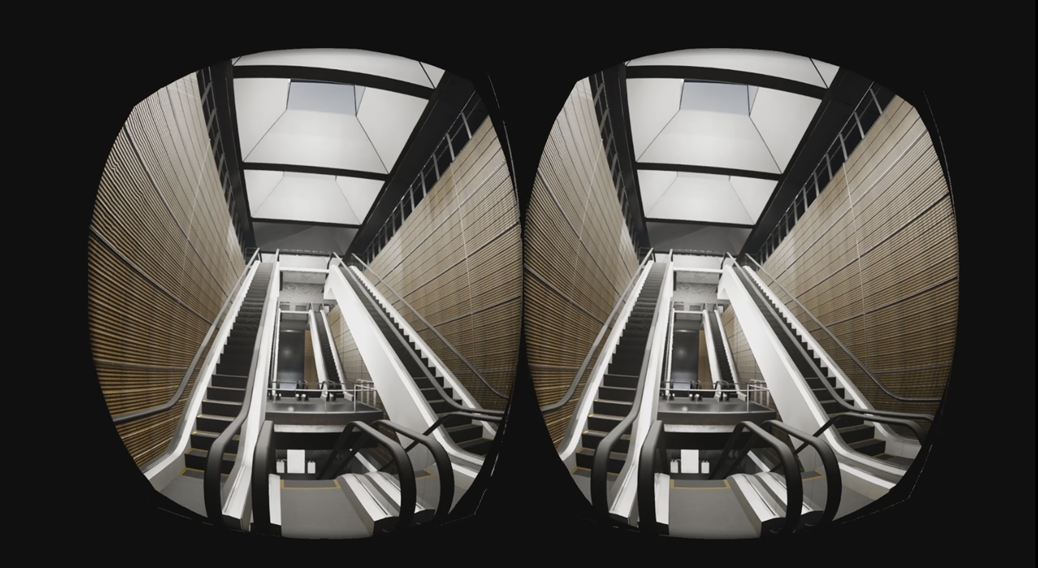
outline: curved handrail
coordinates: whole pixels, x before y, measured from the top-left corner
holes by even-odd
[[[347,424],[340,435],[318,478],[325,479],[328,472],[345,442],[352,439],[352,447],[347,454],[345,460],[340,460],[343,464],[348,463],[360,448],[363,440],[370,438],[390,451],[393,461],[397,467],[397,474],[399,478],[401,494],[400,507],[396,528],[403,528],[409,525],[414,515],[417,501],[417,495],[414,473],[409,457],[400,444],[381,433],[371,426],[363,422],[356,421]],[[355,430],[359,436],[353,436]]]
[[[828,443],[814,435],[809,435],[785,423],[775,420],[767,420],[763,424],[782,430],[791,436],[801,440],[805,443],[797,450],[792,453],[796,456],[806,446],[811,445],[819,455],[822,461],[827,483],[826,503],[821,517],[815,525],[805,525],[805,528],[813,528],[831,522],[835,517],[838,511],[842,496],[842,478],[838,461],[834,452]]]
[[[150,416],[168,410],[173,407],[183,394],[204,350],[211,340],[213,335],[221,321],[221,319],[234,299],[250,268],[260,251],[257,249],[234,285],[229,293],[196,352],[176,391],[167,402],[145,409],[128,413],[113,417],[114,424],[121,424]]]
[[[593,506],[601,513],[608,514],[609,507],[607,478],[608,474],[608,462],[613,446],[631,426],[638,412],[644,388],[651,351],[651,344],[659,319],[659,310],[655,308],[647,339],[646,346],[634,400],[628,413],[599,443],[595,451],[593,466],[591,474],[591,493]],[[666,287],[661,285],[654,306],[658,307]]]
[[[903,397],[894,393],[889,389],[865,367],[865,366],[840,340],[793,295],[776,279],[765,270],[761,264],[756,261],[753,257],[748,254],[745,256],[750,260],[758,267],[758,271],[766,275],[796,303],[798,307],[802,310],[851,358],[880,389],[884,391],[887,395],[896,400],[904,402],[941,402],[941,397]]]
[[[421,434],[387,420],[378,420],[372,425],[380,425],[412,439],[415,444],[421,444],[428,448],[434,459],[437,469],[437,475],[439,479],[439,495],[433,521],[440,521],[448,515],[453,502],[454,490],[454,472],[448,455],[440,443],[427,435]]]
[[[812,357],[804,349],[787,325],[778,325],[791,340],[812,370],[816,377],[820,379],[823,386],[830,394],[839,407],[846,411],[857,412],[886,417],[921,420],[932,422],[934,417],[924,414],[856,408],[850,405],[840,396],[829,382],[828,378],[815,363]],[[761,295],[765,305],[771,314],[779,323],[784,319],[777,313],[773,305],[764,297],[762,292],[754,286],[750,286],[752,293]],[[752,282],[749,277],[737,271],[745,269],[736,263],[732,268],[740,277],[746,278],[748,282]]]
[[[641,449],[640,460],[638,466],[638,498],[638,508],[639,528],[644,531],[654,533],[661,532],[656,517],[655,473],[657,469],[660,452],[666,452],[665,437],[659,436],[663,429],[663,421],[657,420],[651,425]]]
[[[454,411],[445,414],[439,418],[422,434],[428,436],[445,422],[452,416],[462,416],[488,422],[499,423],[501,422],[502,417],[498,416],[488,416],[477,412],[463,411]],[[409,451],[415,447],[418,442],[414,442],[405,449]]]
[[[837,422],[851,418],[860,418],[866,421],[877,422],[904,426],[910,429],[916,437],[918,442],[922,444],[925,438],[925,434],[916,422],[909,420],[877,416],[873,416],[859,412],[844,412],[833,416],[820,428],[812,435],[818,437]],[[798,455],[804,448],[804,444],[794,452]]]
[[[802,508],[803,498],[802,478],[792,450],[785,444],[756,424],[749,421],[743,421],[736,425],[723,450],[718,465],[709,479],[726,478],[733,467],[744,459],[748,453],[753,440],[759,438],[767,443],[778,453],[783,470],[787,494],[786,499],[786,521],[781,530],[776,533],[782,535],[793,533],[799,523]],[[744,429],[750,431],[751,435],[742,449],[726,468],[722,469],[725,458]],[[791,505],[795,503],[800,505]]]
[[[434,387],[448,405],[454,409],[463,411],[472,410],[458,404],[452,397],[448,395],[444,389],[432,374],[416,352],[412,349],[407,349],[413,358]],[[408,344],[407,340],[385,312],[380,306],[376,311],[389,326],[393,331],[396,338],[404,344]],[[494,415],[504,415],[504,411],[493,410],[489,409],[477,409],[481,412]],[[356,279],[356,275],[352,274],[349,270],[343,270],[344,277]],[[369,300],[374,303],[378,307],[374,297],[369,296]],[[357,284],[363,290],[363,285],[357,280]]]
[[[568,389],[561,399],[554,403],[540,407],[542,413],[557,410],[569,402],[586,370],[594,353],[604,337],[607,328],[623,306],[628,295],[634,284],[638,279],[650,258],[654,249],[650,248],[622,293],[620,295],[611,312],[603,324],[596,338],[587,353]]]
[[[210,520],[218,524],[223,524],[221,480],[221,465],[226,447],[240,429],[248,414],[251,399],[255,384],[263,338],[262,324],[272,304],[269,300],[272,288],[279,279],[276,274],[272,274],[264,295],[264,302],[260,317],[260,330],[257,332],[250,371],[242,406],[238,413],[232,421],[213,442],[208,452],[204,478],[203,493],[206,513]]]
[[[500,398],[508,399],[508,395],[501,392],[492,385],[487,380],[441,333],[416,310],[399,294],[390,286],[369,266],[354,254],[353,258],[361,265],[373,275],[403,303],[429,329],[472,371],[488,389]]]
[[[252,519],[252,530],[256,532],[270,534],[273,528],[270,516],[270,497],[268,477],[271,472],[276,471],[276,454],[273,445],[273,424],[272,420],[265,420],[262,426],[257,440],[255,458],[253,464],[251,490],[253,521]]]

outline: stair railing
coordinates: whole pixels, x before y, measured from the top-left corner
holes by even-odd
[[[876,377],[837,337],[830,329],[826,326],[776,279],[772,276],[751,256],[747,254],[746,257],[757,267],[756,272],[766,276],[780,289],[817,325],[832,339],[835,343],[864,373],[868,378],[888,396],[901,402],[920,403],[927,403],[940,402],[941,397],[906,397],[895,394]]]
[[[838,422],[845,421],[850,419],[859,418],[865,421],[882,423],[903,426],[911,430],[919,443],[922,444],[925,434],[920,426],[915,421],[902,419],[868,415],[861,412],[853,412],[849,411],[834,415],[820,428],[812,436],[819,437],[827,430]],[[795,450],[794,454],[799,454],[807,444],[806,443]]]
[[[837,405],[845,411],[857,412],[886,417],[928,421],[932,423],[933,419],[931,415],[857,408],[852,406],[841,397],[830,383],[827,376],[815,363],[812,357],[805,350],[803,346],[790,329],[762,291],[755,286],[750,278],[741,272],[744,268],[737,263],[732,266],[733,271],[739,276],[748,293],[756,295],[762,301],[769,313],[784,333],[791,341],[797,350],[797,354],[804,358],[811,371],[821,382],[823,386],[830,394]],[[795,354],[789,353],[790,357]]]
[[[662,469],[661,454],[666,455],[667,450],[665,439],[661,434],[663,430],[663,421],[657,420],[651,424],[642,446],[638,468],[638,490],[637,495],[639,528],[643,531],[653,534],[667,534],[666,526],[657,522],[656,509],[655,478],[656,472]]]
[[[822,461],[827,485],[826,503],[821,517],[815,525],[806,525],[805,528],[810,529],[831,522],[837,514],[842,497],[842,480],[840,467],[834,451],[824,440],[818,437],[821,431],[813,435],[809,435],[785,423],[775,420],[767,420],[762,425],[782,430],[792,438],[797,438],[804,442],[793,454],[795,459],[799,452],[809,445],[815,449]],[[787,501],[787,508],[792,501]]]
[[[427,320],[416,310],[392,287],[379,275],[369,266],[354,254],[352,259],[356,262],[372,275],[384,286],[412,313],[457,357],[482,383],[485,387],[498,397],[504,399],[508,399],[508,395],[502,392],[492,385],[458,349],[432,324]]]
[[[710,478],[714,480],[727,478],[734,467],[746,457],[755,440],[760,439],[769,445],[778,455],[783,471],[787,493],[786,498],[786,520],[781,529],[776,531],[776,535],[787,535],[792,533],[798,525],[803,507],[795,504],[803,504],[803,484],[801,474],[792,450],[784,443],[758,425],[750,421],[743,421],[736,425],[723,450],[719,461]],[[750,435],[746,439],[744,447],[735,454],[732,459],[727,459],[744,430],[748,430]]]
[[[402,334],[400,330],[390,318],[384,309],[380,307],[375,299],[368,291],[364,289],[363,285],[352,272],[344,267],[343,273],[345,277],[354,281],[359,289],[367,295],[369,301],[377,307],[376,311],[382,320],[390,327],[395,338],[404,346],[409,345],[408,341]],[[450,396],[446,392],[414,349],[405,348],[422,371],[425,376],[447,404],[454,409],[462,411],[473,410],[459,404]],[[480,412],[493,415],[503,415],[504,411],[485,409],[479,409]]]
[[[649,248],[639,266],[616,302],[591,346],[565,394],[557,402],[539,407],[542,413],[558,410],[568,403],[574,394],[594,354],[598,348],[613,320],[626,302],[629,294],[645,268],[652,255],[654,249]]]
[[[253,253],[245,268],[226,297],[219,311],[193,357],[175,393],[165,402],[149,408],[112,417],[115,424],[122,424],[144,418],[171,409],[182,396],[195,369],[201,358],[202,354],[209,345],[227,310],[236,296],[240,287],[249,271],[251,266],[256,260],[260,252],[257,248]]]
[[[666,286],[661,284],[656,300],[653,304],[657,309],[653,309],[653,317],[646,340],[646,345],[634,399],[630,409],[625,417],[607,434],[600,441],[595,451],[594,460],[591,475],[591,494],[593,507],[603,514],[608,515],[610,506],[608,494],[608,465],[612,448],[630,427],[638,413],[645,386],[651,352],[651,343],[660,320],[658,306],[664,295]]]
[[[440,443],[426,433],[420,434],[393,422],[386,420],[378,420],[371,425],[376,428],[380,426],[404,436],[415,441],[404,452],[406,453],[417,444],[421,444],[427,448],[433,457],[439,482],[439,494],[433,522],[443,521],[449,513],[453,503],[454,489],[454,471],[448,455]]]
[[[203,490],[206,514],[213,523],[223,526],[224,522],[222,511],[223,503],[221,481],[223,455],[229,443],[240,430],[248,414],[258,372],[263,339],[263,324],[271,307],[270,295],[275,284],[280,279],[276,272],[277,264],[275,260],[272,267],[272,273],[263,296],[264,302],[259,321],[259,328],[256,336],[248,382],[241,409],[232,421],[214,441],[208,451]],[[246,443],[242,438],[241,443]]]

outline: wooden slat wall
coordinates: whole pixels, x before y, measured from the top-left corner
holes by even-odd
[[[137,105],[117,136],[100,181],[88,245],[88,306],[94,361],[109,410],[114,415],[145,409],[166,402],[175,392],[212,321],[244,267],[211,150],[194,73],[166,87]],[[190,391],[190,387],[171,410],[118,426],[120,437],[139,466],[160,455],[168,444]],[[201,363],[188,383],[193,387]]]
[[[484,408],[504,410],[507,400],[496,395],[370,272],[378,274],[429,322],[499,391],[508,395],[514,380],[518,354],[523,290],[521,229],[517,202],[504,155],[491,121],[486,119],[449,168],[370,265],[366,274]]]
[[[304,360],[303,379],[305,384],[305,388],[310,389],[320,388],[320,384],[316,361],[314,347],[310,330],[304,330]]]
[[[524,278],[525,307],[524,318],[530,367],[540,406],[555,403],[564,395],[608,315],[637,268],[638,262],[610,174],[594,108],[589,81],[583,80],[577,84],[555,122],[543,153],[531,196],[524,232],[524,262],[527,268]],[[593,366],[589,365],[569,403],[544,417],[556,447],[561,441]]]
[[[352,334],[346,323],[339,306],[336,306],[329,311],[328,322],[332,332],[333,340],[343,367],[347,389],[352,389],[358,379],[370,381],[371,377],[362,359]]]
[[[711,356],[709,352],[706,334],[706,330],[700,330],[698,334],[698,347],[699,351],[698,364],[698,378],[699,388],[712,388],[713,382],[711,370],[709,362]]]
[[[928,131],[914,108],[896,96],[861,144],[765,264],[765,269],[813,313],[893,392],[908,397],[942,396],[950,372],[958,316],[958,240],[951,196]],[[938,405],[900,402],[886,395],[871,382],[852,360],[777,287],[772,288],[878,409],[934,413]]]

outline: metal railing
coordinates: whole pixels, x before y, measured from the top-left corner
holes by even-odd
[[[931,403],[940,402],[941,397],[904,397],[893,392],[878,379],[837,337],[830,329],[826,326],[791,293],[779,282],[772,276],[750,255],[744,255],[757,267],[754,272],[768,277],[772,281],[767,285],[771,287],[773,283],[814,322],[820,329],[826,333],[829,337],[871,381],[877,387],[885,394],[897,401],[913,403]],[[873,400],[873,394],[878,394],[866,384],[866,391],[864,395],[866,399]]]
[[[238,294],[241,286],[250,270],[251,266],[257,259],[258,251],[256,251],[247,263],[243,271],[229,293],[198,348],[175,393],[164,403],[145,409],[124,414],[113,417],[114,424],[121,424],[150,416],[171,409],[183,394],[192,375],[201,358],[202,354],[210,344],[217,329],[221,326],[228,308]]]
[[[459,359],[488,390],[498,397],[503,399],[507,399],[508,395],[495,388],[471,362],[432,324],[426,319],[416,310],[393,288],[379,275],[369,266],[361,260],[355,254],[352,259],[372,275],[387,289],[412,313],[421,321],[423,325],[437,337],[447,349],[448,349]],[[414,331],[418,334],[418,329]]]
[[[607,329],[611,329],[611,324],[627,300],[635,284],[645,269],[647,263],[651,256],[652,249],[649,249],[638,268],[619,297],[591,346],[565,394],[557,402],[540,407],[542,413],[557,410],[569,402],[575,392],[593,357],[601,342],[606,335]]]
[[[379,403],[379,397],[378,392],[372,381],[364,379],[359,379],[354,382],[351,392],[354,402],[358,402],[374,408],[380,408]]]
[[[471,140],[474,133],[490,115],[477,93],[473,93],[469,98],[421,170],[361,255],[368,262],[373,261],[381,250],[401,227],[406,219],[429,193],[435,184],[445,173],[465,145]]]
[[[746,407],[749,411],[751,403],[768,408],[772,408],[770,392],[763,381],[755,381],[747,383],[742,383],[737,389],[734,385],[722,386],[720,382],[713,388],[701,389],[675,389],[673,381],[669,381],[667,386],[660,386],[659,391],[660,398],[674,400],[675,396],[690,397],[695,394],[704,395],[712,395],[716,398],[723,394],[728,395],[728,400],[733,402],[739,400],[746,402]]]
[[[799,219],[804,215],[809,207],[825,189],[852,152],[864,138],[893,97],[893,93],[872,82],[869,87],[810,176],[762,245],[758,252],[763,262],[772,254]]]
[[[600,133],[613,182],[631,240],[632,246],[637,247],[638,241],[635,222],[635,214],[629,201],[627,188],[624,180],[617,147],[617,142],[612,122],[611,113],[605,97],[605,72],[601,71],[589,77],[589,80],[593,95],[593,102],[598,120]]]

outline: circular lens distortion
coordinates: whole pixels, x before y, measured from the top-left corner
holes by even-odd
[[[576,486],[601,515],[651,533],[698,539],[752,539],[807,531],[842,519],[892,492],[930,442],[928,436],[950,375],[958,315],[958,239],[950,189],[928,129],[912,105],[880,85],[829,63],[787,53],[730,49],[696,49],[643,57],[606,69],[577,83],[557,118],[541,158],[524,229],[524,319],[532,379],[549,433]]]
[[[518,202],[503,152],[487,109],[469,80],[420,61],[362,50],[301,49],[253,54],[218,63],[177,80],[137,104],[117,136],[102,175],[89,234],[89,322],[94,366],[108,407],[124,446],[154,489],[188,511],[228,528],[299,538],[362,538],[444,520],[472,485],[492,449],[510,395],[518,357],[522,294],[522,246]]]

